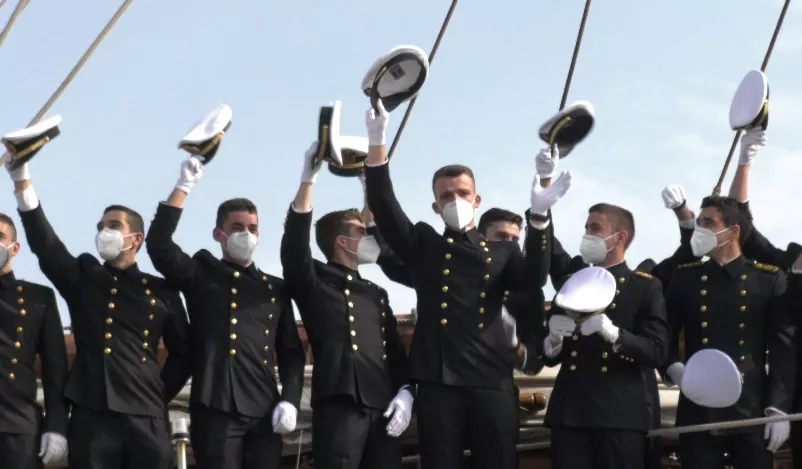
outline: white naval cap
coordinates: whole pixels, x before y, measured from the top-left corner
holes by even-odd
[[[422,87],[428,75],[429,69],[428,55],[420,47],[409,45],[402,45],[394,48],[377,59],[365,75],[362,81],[361,87],[366,96],[370,97],[372,107],[378,111],[378,100],[381,100],[386,111],[391,112],[400,105],[416,96]]]
[[[341,135],[341,126],[340,128],[342,101],[336,101],[320,108],[318,121],[317,138],[318,145],[317,152],[312,158],[317,162],[327,162],[330,172],[338,176],[349,177],[357,176],[363,172],[365,162],[367,158],[369,142],[367,137]]]
[[[585,139],[592,131],[595,122],[594,109],[591,103],[587,101],[576,101],[554,115],[541,125],[539,132],[540,138],[549,145],[553,144],[557,146],[560,158],[567,156],[575,146]]]
[[[231,126],[233,113],[231,108],[225,104],[221,104],[194,125],[191,129],[180,141],[178,145],[179,149],[183,149],[193,155],[199,156],[204,164],[208,164],[218,151],[222,138]]]
[[[612,301],[615,295],[616,283],[614,276],[604,268],[592,266],[583,269],[571,275],[556,295],[554,302],[564,310],[584,314],[593,314],[605,309]]]
[[[42,148],[46,143],[60,135],[59,125],[63,119],[59,114],[52,117],[42,120],[35,124],[26,128],[6,134],[2,139],[3,144],[9,152],[10,158],[6,164],[11,170],[18,168],[32,159]]]
[[[766,76],[761,70],[751,70],[743,78],[732,99],[729,115],[730,126],[734,130],[749,130],[756,127],[766,130],[768,123],[768,111],[769,88]]]
[[[680,387],[681,392],[690,400],[700,406],[711,408],[722,408],[732,406],[739,400],[742,389],[742,378],[736,365],[728,355],[718,349],[704,349],[695,353],[686,363],[682,377]]]

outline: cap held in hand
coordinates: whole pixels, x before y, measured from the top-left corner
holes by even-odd
[[[367,157],[369,144],[367,137],[349,136],[340,135],[340,127],[341,101],[336,101],[320,108],[318,123],[318,144],[317,151],[313,156],[316,162],[326,162],[331,173],[343,177],[356,177],[362,174]]]
[[[747,130],[759,127],[766,131],[768,125],[769,109],[768,111],[769,89],[768,82],[765,74],[759,70],[751,70],[745,76],[738,87],[732,100],[729,115],[730,126],[734,131]]]
[[[591,315],[603,311],[615,298],[616,284],[614,276],[604,268],[592,266],[581,270],[572,275],[558,292],[554,300],[555,304],[567,312],[577,313],[583,316]]]
[[[33,158],[43,147],[48,142],[60,135],[59,125],[62,121],[62,117],[58,115],[43,120],[38,123],[21,130],[10,133],[6,135],[2,138],[2,142],[9,153],[9,158],[6,163],[8,169],[12,171],[19,168]]]
[[[403,45],[394,48],[377,59],[364,76],[361,87],[366,96],[370,97],[372,108],[379,113],[378,102],[380,98],[388,114],[405,102],[415,97],[422,87],[428,75],[429,67],[428,55],[419,46]]]
[[[594,109],[591,103],[587,101],[576,101],[548,119],[539,129],[540,138],[550,145],[556,145],[559,150],[559,157],[564,158],[582,141],[590,134],[595,124]]]
[[[695,353],[686,363],[680,386],[681,391],[686,398],[700,406],[711,408],[722,408],[732,406],[739,400],[742,389],[742,380],[740,372],[732,359],[722,351],[715,349],[704,349]]]
[[[182,138],[178,145],[179,148],[188,152],[192,155],[200,157],[204,165],[209,164],[219,149],[222,138],[231,126],[233,113],[231,108],[225,104],[221,104],[218,108],[208,114],[202,119]]]

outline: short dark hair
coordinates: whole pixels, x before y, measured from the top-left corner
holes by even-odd
[[[442,178],[455,178],[464,174],[468,175],[475,185],[475,179],[473,171],[469,167],[458,164],[453,164],[442,167],[435,172],[432,179],[432,188],[438,180]]]
[[[489,226],[493,223],[500,222],[500,221],[514,223],[520,228],[522,227],[523,219],[521,216],[513,212],[503,209],[494,207],[486,211],[480,218],[478,226],[478,230],[481,234],[485,234]]]
[[[588,214],[597,213],[606,215],[610,218],[613,224],[613,228],[615,232],[626,231],[629,235],[625,248],[629,247],[634,239],[635,235],[635,224],[633,214],[628,210],[616,205],[604,203],[598,203],[589,208]]]
[[[12,218],[4,213],[0,213],[0,223],[4,223],[8,225],[11,229],[12,242],[17,242],[17,231],[16,226]]]
[[[702,201],[701,208],[715,208],[721,217],[723,223],[727,229],[737,224],[740,228],[739,242],[743,242],[749,235],[752,229],[752,218],[751,213],[747,210],[734,198],[721,196],[707,196]]]
[[[109,212],[114,211],[122,211],[126,216],[126,222],[128,223],[131,233],[138,233],[145,234],[145,224],[142,216],[134,210],[126,206],[115,204],[106,207],[103,212],[104,215]],[[137,247],[137,252],[141,249],[142,245]]]
[[[233,198],[225,201],[219,205],[216,217],[216,227],[222,229],[227,221],[228,215],[234,212],[244,211],[250,214],[257,214],[258,216],[256,205],[248,199],[244,198]]]
[[[328,261],[334,256],[334,243],[337,237],[343,235],[348,234],[348,229],[347,222],[351,220],[362,221],[362,217],[360,211],[352,207],[351,209],[336,211],[325,214],[315,223],[315,236],[317,245]]]

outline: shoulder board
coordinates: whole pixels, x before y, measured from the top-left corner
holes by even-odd
[[[643,278],[650,279],[654,278],[653,275],[643,272],[635,270],[634,273],[637,276],[639,276]]]
[[[774,265],[762,263],[755,261],[753,264],[756,269],[761,270],[772,273],[776,273],[779,271],[779,267]]]
[[[678,265],[677,269],[684,269],[698,267],[703,265],[703,262],[699,261],[695,261],[697,262],[686,263]]]

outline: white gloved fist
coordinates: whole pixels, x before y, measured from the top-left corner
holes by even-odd
[[[389,114],[385,109],[380,98],[378,102],[379,113],[377,114],[372,107],[366,112],[366,116],[365,118],[369,143],[370,146],[378,146],[385,145],[386,141],[386,130],[389,119]]]
[[[663,190],[661,195],[666,208],[674,210],[686,205],[686,193],[684,188],[679,185],[668,185]]]
[[[189,194],[198,180],[202,177],[204,168],[201,158],[193,155],[185,160],[181,165],[181,169],[178,181],[176,184],[175,188]]]
[[[577,326],[575,321],[570,317],[563,315],[552,315],[548,322],[549,335],[555,339],[570,336],[575,332]]]
[[[515,318],[510,314],[503,305],[501,314],[502,324],[509,344],[514,348],[518,346],[517,329],[517,322]]]
[[[13,182],[18,182],[24,181],[30,179],[30,174],[28,168],[28,164],[26,163],[14,170],[11,170],[9,165],[7,163],[5,166]]]
[[[780,421],[778,422],[766,423],[764,431],[764,439],[768,440],[767,450],[773,453],[777,451],[789,437],[790,433],[790,421]],[[784,413],[774,410],[766,410],[766,416],[785,415]]]
[[[414,399],[410,392],[406,389],[401,389],[390,403],[383,416],[389,419],[386,429],[388,435],[392,437],[398,437],[406,430],[410,422],[412,414],[412,410]]]
[[[315,184],[319,172],[323,163],[322,161],[317,161],[315,157],[318,150],[318,142],[314,141],[304,155],[303,166],[301,178],[301,183]]]
[[[672,364],[667,368],[665,377],[669,379],[664,381],[668,386],[681,385],[682,379],[684,372],[685,367],[683,363],[677,362]]]
[[[556,171],[557,165],[559,158],[559,150],[555,145],[554,150],[554,154],[551,153],[551,147],[548,147],[541,149],[535,160],[536,164],[536,171],[538,176],[542,179],[550,179]]]
[[[282,401],[277,404],[272,416],[273,429],[276,434],[284,434],[292,432],[295,429],[297,421],[297,408],[287,401]]]
[[[587,319],[581,323],[580,331],[583,336],[591,335],[598,332],[606,341],[612,344],[618,340],[620,330],[610,319],[606,314],[598,314]]]
[[[43,464],[46,466],[51,463],[61,462],[66,463],[68,452],[68,440],[62,435],[57,433],[47,432],[42,434],[40,451],[38,455],[42,460]]]
[[[548,211],[566,194],[571,185],[572,176],[570,172],[563,172],[553,181],[550,187],[546,188],[541,187],[540,183],[541,175],[536,175],[533,182],[531,194],[531,213],[539,215],[546,216]]]
[[[755,128],[745,132],[741,139],[740,145],[739,166],[748,166],[756,156],[760,147],[766,145],[765,131],[760,128]]]

